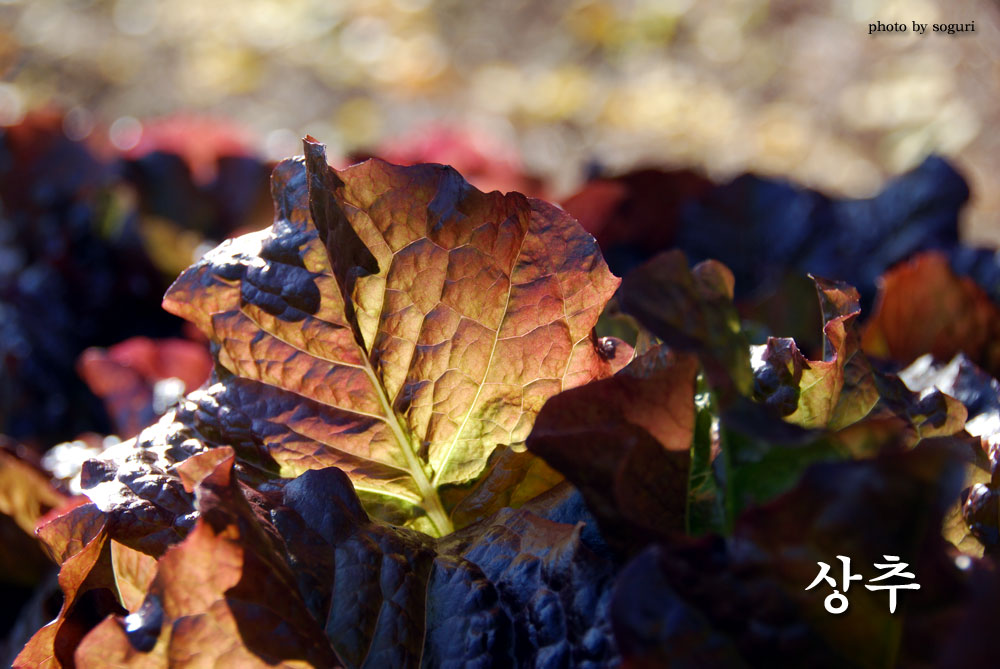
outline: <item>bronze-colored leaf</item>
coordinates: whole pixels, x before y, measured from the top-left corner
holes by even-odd
[[[82,613],[85,620],[89,612],[77,606],[83,597],[92,593],[99,599],[98,609],[115,608],[112,601],[108,601],[115,587],[110,567],[110,555],[107,532],[102,524],[80,550],[63,561],[58,577],[59,585],[63,593],[63,603],[57,618],[36,632],[21,651],[13,663],[13,667],[58,667],[71,665],[73,653],[82,636],[87,630],[76,617]],[[108,596],[101,598],[102,593]]]
[[[145,598],[148,588],[156,572],[156,559],[146,554],[126,546],[112,539],[110,543],[111,559],[119,599],[123,607],[130,612],[137,611]]]
[[[975,363],[993,374],[1000,372],[1000,309],[972,279],[955,275],[949,266],[948,258],[940,252],[926,252],[892,269],[882,277],[874,313],[866,325],[862,340],[864,349],[869,355],[892,359],[904,365],[929,352],[942,361],[950,360],[956,353],[963,352]]]
[[[659,347],[638,358],[616,376],[559,394],[546,404],[527,443],[530,450],[540,456],[578,487],[601,525],[606,540],[625,552],[653,538],[684,531],[690,462],[690,450],[695,427],[694,390],[698,363],[696,357]]]
[[[48,479],[40,471],[4,449],[0,449],[0,512],[14,520],[23,531],[30,535],[34,534],[36,524],[43,515],[67,501],[65,496],[54,489]]]
[[[454,527],[437,494],[440,486],[471,482],[483,472],[491,452],[500,444],[521,445],[545,399],[563,390],[610,374],[612,365],[598,352],[590,331],[619,282],[608,270],[593,239],[572,218],[551,205],[516,194],[480,193],[449,168],[431,165],[397,167],[374,159],[338,172],[326,165],[322,145],[306,140],[307,158],[282,162],[273,175],[277,222],[268,230],[224,243],[176,280],[163,306],[197,324],[216,345],[220,387],[212,391],[220,404],[219,444],[232,442],[229,410],[248,416],[256,446],[248,450],[235,443],[238,457],[256,462],[265,453],[285,478],[332,464],[344,469],[372,508],[389,507],[416,526],[439,535]]]
[[[37,585],[44,579],[51,568],[44,545],[35,535],[36,524],[48,513],[66,504],[68,499],[52,487],[49,480],[40,471],[5,448],[0,448],[0,585],[28,589]]]
[[[105,666],[110,657],[126,666],[177,666],[196,661],[212,666],[223,664],[252,667],[333,667],[339,664],[318,623],[309,614],[295,584],[295,579],[272,540],[263,532],[242,495],[232,471],[234,455],[229,454],[194,487],[201,518],[182,543],[170,548],[156,564],[156,572],[140,607],[124,619],[110,617],[81,642],[75,654],[79,668]]]

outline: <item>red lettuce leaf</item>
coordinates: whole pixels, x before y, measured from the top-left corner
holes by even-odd
[[[597,395],[597,389],[627,381],[627,372],[554,397],[544,408],[528,445],[581,488],[614,547],[633,553],[657,535],[649,532],[650,518],[661,524],[660,533],[672,522],[689,532],[730,531],[745,508],[765,502],[790,489],[809,465],[818,461],[870,456],[883,450],[899,448],[898,434],[909,447],[924,438],[957,434],[965,425],[966,411],[959,401],[937,392],[918,397],[891,374],[876,371],[861,350],[856,324],[860,311],[858,291],[841,282],[815,279],[824,325],[824,359],[808,360],[791,339],[770,338],[765,346],[749,347],[732,303],[732,277],[722,265],[706,261],[690,271],[681,252],[668,252],[653,259],[626,277],[619,298],[624,309],[672,347],[697,353],[708,381],[695,410],[692,398],[695,363],[685,395],[692,417],[677,444],[632,436],[635,427],[619,419],[605,420],[606,412],[622,403],[638,406],[655,391],[617,388],[606,397]],[[650,462],[661,460],[665,449],[681,451],[685,467],[674,471],[653,464],[628,469],[632,439],[648,445],[644,457]],[[625,521],[630,513],[646,520],[645,532]],[[584,458],[577,455],[590,443],[602,445]],[[748,401],[751,367],[756,403]],[[654,500],[661,512],[648,514],[643,508]],[[573,410],[569,399],[590,396]],[[621,491],[629,491],[629,505],[620,503]],[[665,400],[667,384],[660,380],[660,398]],[[661,486],[653,495],[650,479]]]
[[[435,541],[421,534],[369,520],[345,476],[334,468],[308,472],[284,487],[283,500],[288,511],[277,510],[274,520],[292,554],[315,554],[318,536],[335,558],[335,568],[322,576],[320,591],[330,594],[323,604],[328,635],[346,665],[415,666],[444,666],[451,663],[524,664],[531,666],[609,666],[617,657],[607,620],[613,565],[584,543],[579,505],[565,517],[565,493],[533,501],[520,510],[505,509],[486,520]]]
[[[69,500],[64,494],[54,489],[48,478],[38,469],[5,448],[0,447],[0,514],[8,518],[24,533],[30,536],[34,534],[36,524],[48,513],[65,505]]]
[[[234,443],[239,458],[267,467],[269,459],[281,476],[294,477],[307,469],[335,465],[345,469],[372,508],[388,508],[387,516],[439,535],[455,526],[438,496],[440,486],[470,482],[482,474],[491,452],[500,444],[520,448],[543,401],[555,393],[609,374],[612,367],[596,348],[590,331],[617,285],[591,237],[558,208],[515,194],[480,194],[453,171],[439,166],[396,167],[374,159],[339,172],[327,166],[322,146],[307,139],[305,160],[283,162],[275,171],[276,223],[271,229],[223,244],[178,279],[165,298],[165,308],[192,321],[216,344],[219,387],[210,389],[220,406],[219,443]],[[248,418],[255,445],[249,451],[231,436],[230,410]]]
[[[108,618],[85,637],[74,653],[78,667],[105,666],[109,660],[128,666],[172,665],[188,663],[197,657],[199,662],[232,663],[242,666],[301,666],[300,661],[312,666],[338,666],[337,659],[316,620],[312,617],[298,593],[294,574],[281,556],[279,542],[264,532],[233,475],[233,450],[225,449],[228,457],[218,463],[217,453],[205,454],[218,464],[194,486],[201,519],[182,542],[166,551],[156,564],[156,572],[140,608],[125,618]]]
[[[471,485],[450,487],[442,490],[442,500],[456,527],[465,527],[480,518],[485,518],[505,507],[517,508],[533,498],[551,489],[564,480],[563,475],[549,466],[544,460],[529,452],[516,452],[505,446],[500,446],[491,455],[484,474]]]
[[[972,279],[955,275],[949,266],[948,258],[943,253],[929,252],[913,258],[887,272],[882,278],[874,313],[866,325],[862,340],[864,349],[869,355],[891,359],[905,366],[927,352],[943,362],[962,352],[978,365],[994,375],[1000,371],[1000,309]]]
[[[614,271],[621,275],[666,249],[677,247],[696,262],[713,257],[731,268],[737,280],[737,297],[742,306],[768,299],[786,288],[789,276],[799,277],[809,273],[839,278],[859,287],[866,308],[871,304],[877,278],[889,267],[924,249],[954,249],[958,241],[958,216],[970,193],[963,177],[944,159],[932,155],[916,168],[890,182],[876,197],[862,200],[840,200],[786,181],[746,174],[718,186],[690,173],[641,170],[618,177],[593,179],[564,204],[597,238]],[[771,331],[783,335],[798,334],[795,330],[773,327],[788,323],[788,312],[767,315],[759,311],[755,314],[771,326]],[[996,272],[991,250],[979,262],[992,270],[976,272],[995,286]]]
[[[601,525],[602,533],[612,546],[626,552],[655,538],[683,532],[686,527],[686,504],[690,470],[690,452],[695,426],[695,376],[699,367],[692,355],[672,352],[661,346],[638,358],[616,375],[557,395],[546,403],[528,440],[528,448],[565,475],[580,490]]]
[[[165,549],[183,538],[193,525],[196,517],[192,496],[186,491],[174,468],[176,463],[171,455],[159,454],[140,434],[138,446],[135,440],[120,443],[104,451],[99,458],[86,461],[81,472],[81,486],[85,493],[108,518],[108,529],[114,539],[132,548],[156,557],[161,556]],[[155,429],[150,429],[145,438],[156,434]]]
[[[953,166],[939,156],[929,156],[921,165],[889,182],[880,193],[871,199],[839,200],[788,182],[745,175],[716,188],[684,209],[674,244],[695,260],[715,258],[729,266],[737,278],[739,299],[772,291],[787,273],[802,275],[808,273],[840,279],[859,288],[864,306],[870,306],[877,278],[893,265],[922,250],[953,247],[958,243],[959,212],[970,196],[967,184]]]
[[[965,428],[977,446],[966,464],[966,487],[958,503],[949,511],[944,530],[944,536],[964,553],[977,556],[1000,554],[1000,448],[1000,382],[973,364],[961,353],[946,364],[936,363],[929,353],[900,372],[899,376],[913,392],[930,395],[936,390],[955,398],[963,403],[969,415]]]
[[[173,396],[180,396],[199,387],[208,379],[212,366],[212,359],[204,345],[180,339],[153,340],[143,337],[135,337],[107,349],[91,348],[84,351],[77,363],[77,369],[92,391],[102,399],[113,421],[116,434],[125,439],[132,437],[166,411]],[[165,387],[163,381],[179,380],[179,387]]]
[[[765,345],[753,347],[752,354],[755,380],[754,397],[777,411],[788,421],[809,428],[841,429],[866,418],[894,422],[911,445],[926,437],[951,435],[961,431],[968,415],[959,401],[939,392],[916,395],[896,376],[876,369],[862,350],[857,325],[860,308],[857,290],[847,284],[815,278],[824,320],[824,360],[818,361],[806,360],[792,339],[769,338]]]
[[[714,185],[704,177],[687,170],[667,171],[645,169],[633,171],[616,177],[603,177],[590,180],[577,192],[563,202],[563,207],[580,221],[581,225],[597,239],[613,271],[622,276],[652,254],[673,247],[682,210],[710,191]]]
[[[959,353],[947,363],[937,363],[931,355],[922,356],[897,374],[904,381],[908,389],[914,392],[922,393],[934,388],[962,402],[968,413],[967,430],[975,436],[987,435],[1000,430],[1000,381],[978,367],[963,354]]]
[[[42,522],[37,531],[52,559],[60,566],[58,585],[63,594],[63,603],[54,620],[38,630],[21,651],[15,666],[36,666],[52,661],[57,666],[73,667],[73,655],[82,638],[107,615],[137,610],[144,598],[155,568],[155,559],[110,538],[109,521],[115,520],[100,512],[94,504],[84,504]]]
[[[231,449],[215,449],[187,459],[184,474],[194,491],[201,518],[184,540],[160,556],[142,602],[128,617],[112,616],[93,629],[75,649],[78,666],[96,666],[111,659],[127,666],[154,666],[198,656],[256,666],[300,659],[314,666],[425,666],[471,663],[577,666],[606,666],[616,663],[617,653],[607,618],[614,570],[599,540],[591,547],[586,540],[593,523],[571,489],[562,486],[516,510],[504,509],[488,519],[440,539],[370,519],[354,491],[349,477],[335,468],[308,471],[296,479],[257,492],[237,482]]]
[[[49,544],[50,552],[62,560],[58,579],[63,595],[63,602],[57,618],[36,632],[14,660],[13,667],[73,666],[73,653],[81,639],[96,621],[92,620],[95,608],[101,617],[110,612],[120,611],[111,593],[115,589],[108,536],[105,530],[105,520],[92,504],[74,508],[67,514],[57,517],[39,530],[40,536]]]
[[[0,436],[0,594],[5,606],[0,612],[0,628],[7,638],[0,642],[0,663],[9,663],[18,649],[39,626],[53,617],[51,610],[26,623],[32,617],[24,611],[40,598],[32,593],[53,588],[55,571],[46,554],[45,545],[35,534],[36,524],[65,509],[70,502],[64,495],[54,489],[48,479],[37,469],[14,453],[20,449]]]

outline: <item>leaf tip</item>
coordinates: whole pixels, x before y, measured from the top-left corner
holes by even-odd
[[[325,174],[324,168],[329,169],[326,152],[326,145],[310,135],[306,135],[302,140],[307,173],[314,175]]]

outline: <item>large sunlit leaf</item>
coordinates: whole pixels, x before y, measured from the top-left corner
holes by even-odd
[[[348,472],[359,491],[411,518],[426,513],[419,526],[440,534],[453,527],[436,491],[443,485],[469,482],[481,474],[492,451],[502,443],[516,448],[525,440],[538,410],[549,396],[607,374],[611,367],[596,348],[590,331],[619,281],[610,274],[592,237],[563,211],[517,194],[480,193],[449,168],[431,165],[396,167],[374,159],[338,172],[327,166],[322,145],[306,140],[306,158],[279,164],[272,185],[278,213],[273,228],[225,243],[179,278],[165,298],[165,308],[196,323],[215,342],[220,372],[219,402],[251,416],[252,430],[281,475],[289,478],[311,468],[336,465]]]

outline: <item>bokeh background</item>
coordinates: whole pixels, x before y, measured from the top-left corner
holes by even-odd
[[[887,178],[915,166],[931,151],[950,157],[970,182],[974,196],[962,223],[967,241],[1000,242],[1000,135],[991,131],[1000,116],[1000,9],[988,0],[712,0],[576,0],[468,2],[441,0],[0,0],[0,124],[13,125],[32,109],[55,107],[66,111],[66,133],[76,138],[99,134],[125,149],[137,144],[151,121],[181,113],[236,123],[241,139],[266,159],[299,153],[299,137],[308,132],[328,144],[332,156],[348,156],[417,140],[439,127],[467,132],[486,154],[543,178],[554,200],[572,192],[595,166],[612,171],[646,165],[695,167],[718,181],[746,171],[787,178],[835,196],[866,197],[878,192]],[[868,34],[868,22],[975,23],[974,34]]]

